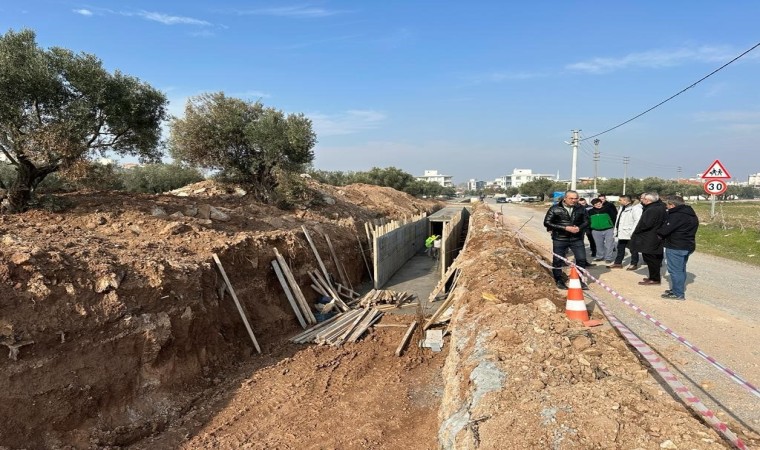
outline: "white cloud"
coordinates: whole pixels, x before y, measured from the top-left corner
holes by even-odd
[[[364,130],[375,129],[386,119],[386,115],[378,111],[366,110],[350,110],[340,114],[329,115],[318,113],[305,114],[312,120],[315,131],[318,136],[325,136],[344,135],[356,133]]]
[[[71,11],[75,12],[74,13],[85,16],[92,16],[93,14],[94,13],[90,10],[86,9],[76,9]]]
[[[157,12],[141,11],[137,13],[127,13],[124,15],[136,15],[145,19],[148,20],[154,21],[168,25],[175,25],[179,24],[186,25],[191,25],[208,26],[212,24],[204,20],[181,16],[174,16]]]
[[[286,6],[282,7],[265,8],[250,10],[239,10],[235,12],[240,15],[263,15],[283,17],[316,18],[327,17],[342,13],[342,11],[334,10],[328,10],[323,8],[306,6]]]
[[[710,63],[725,62],[736,56],[739,52],[724,46],[704,46],[696,48],[684,48],[672,50],[654,50],[637,53],[633,53],[617,58],[609,58],[599,57],[567,65],[567,70],[597,74],[608,73],[618,70],[639,67],[652,68],[673,67],[692,62]]]

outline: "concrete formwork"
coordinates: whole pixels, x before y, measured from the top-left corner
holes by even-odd
[[[373,248],[374,288],[381,289],[390,278],[411,258],[424,247],[424,243],[428,229],[428,218],[424,214],[404,221],[395,221],[377,228],[373,231]]]

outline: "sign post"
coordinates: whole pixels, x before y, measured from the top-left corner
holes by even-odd
[[[732,177],[720,161],[716,159],[702,175],[704,182],[703,188],[707,194],[711,195],[711,218],[715,216],[715,209],[716,197],[726,192],[727,188],[726,180]]]

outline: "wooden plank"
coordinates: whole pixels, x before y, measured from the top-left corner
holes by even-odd
[[[364,309],[355,319],[350,325],[340,336],[340,337],[333,342],[333,345],[339,345],[343,343],[349,337],[361,322],[363,322],[368,315],[371,311],[371,309]]]
[[[343,314],[338,314],[324,321],[319,323],[289,339],[291,342],[298,343],[303,343],[313,339],[316,335],[319,332],[331,325],[340,318],[341,318]]]
[[[312,283],[311,285],[310,285],[313,290],[322,296],[327,297],[329,297],[329,295],[325,293],[323,289],[320,287]]]
[[[325,278],[329,280],[329,275],[325,266],[313,241],[308,231],[304,225],[302,225],[302,229],[315,257],[320,268]]]
[[[307,328],[307,324],[292,293],[289,288],[286,280],[276,260],[272,260],[271,264],[282,287],[285,292],[287,298],[299,322],[304,329]]]
[[[361,254],[366,267],[368,271],[368,274],[372,282],[373,281],[374,282],[373,276],[373,272],[369,265],[367,258],[364,252],[363,245],[358,235],[356,233],[356,237],[359,243]]]
[[[378,315],[382,315],[382,312],[377,310],[373,308],[367,316],[362,320],[348,337],[347,342],[351,343],[355,342],[363,335],[365,331],[369,328],[370,324],[374,322]]]
[[[308,323],[313,324],[317,322],[303,294],[283,256],[279,252],[277,248],[273,248],[275,256],[290,286],[293,293],[301,308],[305,318]]]
[[[242,306],[233,288],[218,256],[214,253],[212,256],[226,284],[228,290],[233,299],[250,337],[258,353],[260,354],[261,350],[251,327],[245,314]]]
[[[350,309],[343,301],[337,293],[327,281],[323,278],[319,272],[313,270],[312,274],[313,273],[320,286],[327,290],[330,295],[329,296],[336,301],[338,305],[343,311],[347,311]]]
[[[345,285],[349,285],[348,277],[343,268],[338,258],[331,241],[328,235],[325,234],[325,238],[334,263],[336,267],[337,272],[342,284]]]
[[[409,340],[417,325],[417,321],[413,321],[409,326],[400,343],[395,352],[396,356],[400,357]]]

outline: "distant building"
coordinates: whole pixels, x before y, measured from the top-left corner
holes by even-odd
[[[479,191],[485,188],[486,187],[486,183],[485,181],[481,181],[474,179],[470,179],[467,184],[467,190],[470,191]]]
[[[437,183],[444,187],[453,187],[453,176],[447,175],[439,174],[437,170],[425,170],[423,176],[415,178],[418,180]]]
[[[122,168],[127,169],[132,169],[141,166],[141,164],[135,163],[122,163],[121,166]]]
[[[748,178],[748,185],[756,187],[760,186],[760,173],[755,173],[757,174],[750,174]]]
[[[528,182],[540,179],[548,179],[552,180],[556,179],[555,174],[534,174],[531,169],[514,169],[512,174],[508,174],[501,178],[504,184],[503,188],[512,187],[519,187]]]

